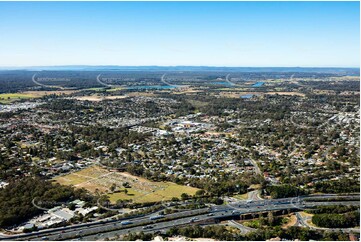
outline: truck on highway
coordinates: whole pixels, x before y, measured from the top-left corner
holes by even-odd
[[[125,225],[132,224],[132,222],[130,221],[123,221],[122,220],[121,225]]]
[[[155,220],[160,219],[166,217],[163,215],[158,215],[150,217],[150,220]]]
[[[150,229],[154,227],[150,225],[146,225],[148,226],[144,226],[141,228],[146,229]]]

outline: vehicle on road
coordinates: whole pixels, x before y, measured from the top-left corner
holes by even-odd
[[[158,215],[150,217],[150,220],[155,220],[160,219],[166,217],[163,215]]]
[[[214,216],[214,214],[212,213],[210,213],[206,216]]]
[[[123,221],[122,220],[121,225],[125,225],[132,224],[132,222],[130,221]]]
[[[190,222],[194,222],[198,220],[198,218],[194,218],[190,219]]]
[[[154,227],[150,225],[149,225],[145,226],[143,226],[142,229],[150,229]]]

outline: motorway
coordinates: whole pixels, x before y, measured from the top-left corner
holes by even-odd
[[[37,85],[44,87],[53,88],[59,88],[63,90],[64,88],[60,86],[56,86],[46,85],[38,82],[35,77],[36,77],[37,74],[34,74],[32,77],[32,81]]]
[[[100,78],[101,74],[100,74],[96,77],[96,81],[100,84],[107,87],[113,87],[113,85],[107,84],[101,81]]]
[[[234,86],[243,86],[238,84],[237,84],[230,81],[229,78],[230,74],[227,74],[225,80],[227,82],[231,85]]]
[[[0,240],[68,240],[76,238],[80,240],[104,240],[105,238],[114,237],[132,232],[147,232],[164,231],[168,228],[200,222],[212,219],[213,223],[217,220],[226,220],[239,219],[241,215],[270,211],[289,210],[301,210],[322,205],[354,205],[359,206],[359,195],[343,196],[344,198],[352,198],[356,201],[314,201],[310,202],[305,200],[305,198],[339,198],[342,196],[326,195],[319,195],[317,196],[308,196],[288,198],[252,201],[241,201],[232,203],[225,205],[216,205],[201,209],[190,210],[166,215],[162,218],[158,220],[152,220],[149,218],[155,214],[125,220],[131,223],[124,226],[120,223],[126,219],[111,220],[109,221],[96,222],[58,228],[43,230],[31,233],[8,236],[0,238]],[[150,228],[143,228],[147,225],[153,226]]]

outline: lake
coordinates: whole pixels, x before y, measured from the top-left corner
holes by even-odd
[[[155,85],[153,86],[128,86],[127,89],[132,90],[137,89],[135,90],[140,89],[173,89],[177,87],[175,86],[165,86]]]
[[[234,85],[228,82],[222,81],[218,81],[220,82],[211,82],[211,84],[220,85],[228,86],[232,86]]]
[[[253,87],[260,87],[265,83],[263,82],[256,82],[256,83],[251,86]]]

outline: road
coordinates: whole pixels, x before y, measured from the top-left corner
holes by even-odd
[[[37,85],[44,86],[42,87],[47,87],[47,86],[38,82],[37,82],[35,78],[37,74],[34,74],[32,77],[32,81]]]
[[[64,90],[62,89],[66,89],[64,88],[59,86],[55,86],[47,85],[40,83],[37,81],[36,82],[36,78],[35,78],[37,74],[34,74],[32,77],[32,81],[37,85],[44,87],[53,88],[58,88]]]
[[[260,190],[256,190],[248,192],[248,200],[256,200],[254,201],[259,200],[264,200],[259,196],[260,194]]]
[[[235,222],[237,221],[231,220],[229,221],[229,225],[237,228],[241,231],[242,234],[246,234],[250,232],[255,231],[256,229],[242,225],[242,224]]]
[[[177,88],[186,87],[188,86],[185,85],[180,85],[172,84],[166,81],[165,78],[166,74],[163,74],[161,78],[161,82],[169,86],[172,86]]]
[[[228,82],[230,85],[235,86],[241,86],[241,85],[231,82],[229,79],[230,74],[227,74],[225,79],[227,83]]]
[[[232,83],[229,79],[230,74],[227,74],[225,80],[227,82],[231,85],[233,86],[244,87],[244,85],[237,84],[233,82]],[[244,78],[243,80],[245,81]]]
[[[321,230],[332,231],[337,232],[335,231],[340,231],[348,233],[351,232],[355,232],[359,233],[360,231],[359,229],[353,228],[331,228],[317,227],[313,226],[306,221],[312,217],[304,217],[298,212],[296,212],[296,216],[297,220],[296,226],[308,227],[309,228],[315,230]]]
[[[300,210],[322,205],[359,205],[359,195],[345,196],[344,197],[357,199],[357,201],[338,201],[332,202],[328,201],[316,202],[309,202],[304,199],[309,198],[338,198],[342,196],[324,195],[319,195],[315,196],[308,196],[288,198],[253,201],[240,201],[225,205],[215,205],[208,208],[185,211],[167,215],[161,220],[150,220],[151,215],[128,219],[132,224],[126,225],[120,223],[126,219],[122,219],[88,223],[58,228],[43,230],[36,232],[3,237],[0,240],[67,240],[75,238],[80,238],[84,240],[104,239],[108,237],[113,237],[131,232],[164,230],[176,226],[191,224],[194,223],[190,220],[202,221],[212,219],[230,220],[235,219],[239,219],[240,215],[263,212],[295,209]],[[155,227],[149,229],[143,229],[144,226],[149,224]]]
[[[101,74],[99,74],[96,78],[97,82],[102,85],[108,87],[113,87],[113,85],[107,84],[101,81],[100,78]]]

